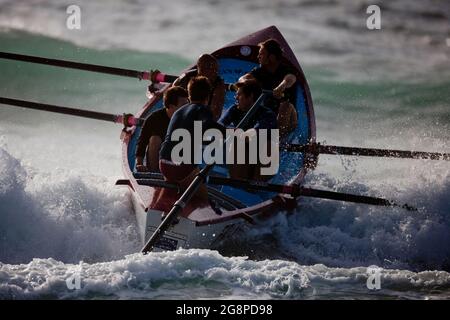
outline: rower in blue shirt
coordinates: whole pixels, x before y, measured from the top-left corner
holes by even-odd
[[[251,107],[261,94],[262,92],[261,88],[255,80],[248,80],[234,84],[237,90],[236,97],[237,103],[230,107],[221,117],[218,122],[227,127],[236,127]],[[277,121],[275,113],[267,107],[261,106],[255,115],[249,122],[246,129],[252,128],[257,129],[277,129]]]
[[[211,88],[208,78],[201,76],[197,76],[190,80],[188,87],[188,91],[190,103],[183,106],[175,112],[171,118],[164,141],[161,146],[159,156],[160,154],[159,167],[166,181],[178,184],[182,189],[186,189],[200,171],[195,160],[195,155],[198,149],[191,139],[190,147],[191,151],[190,156],[186,163],[183,162],[179,163],[172,159],[172,151],[179,142],[172,140],[173,133],[178,129],[183,129],[189,133],[192,138],[195,134],[194,129],[196,121],[201,122],[202,128],[201,136],[203,137],[203,131],[214,128],[219,130],[224,134],[226,129],[214,120],[213,113],[207,104],[210,94]],[[208,199],[208,193],[205,185],[202,185],[196,195],[204,200]]]
[[[237,89],[236,98],[237,103],[229,108],[222,116],[218,122],[226,127],[236,127],[261,94],[262,92],[261,88],[256,80],[245,80],[245,81],[234,83],[235,89]],[[261,104],[257,113],[252,117],[244,130],[247,130],[247,136],[250,129],[256,134],[259,129],[268,129],[268,137],[270,140],[270,129],[277,129],[277,116],[271,109]],[[230,176],[233,178],[257,180],[267,180],[271,176],[260,176],[260,164],[250,164],[248,160],[248,152],[246,152],[246,164],[236,164],[229,166]]]

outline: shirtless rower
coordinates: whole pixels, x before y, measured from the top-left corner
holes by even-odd
[[[256,67],[239,79],[240,83],[242,81],[254,79],[258,81],[263,89],[268,90],[273,90],[273,97],[279,100],[273,103],[273,110],[277,115],[277,120],[280,133],[280,137],[284,137],[295,129],[298,123],[296,110],[292,103],[295,103],[295,90],[293,86],[296,81],[296,77],[288,66],[282,63],[282,51],[281,47],[277,41],[273,39],[269,39],[259,44],[259,51],[258,58],[260,66]]]

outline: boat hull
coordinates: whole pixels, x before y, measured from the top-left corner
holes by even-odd
[[[174,250],[182,248],[194,248],[209,249],[218,247],[223,239],[231,237],[247,222],[243,220],[239,221],[234,220],[229,220],[221,223],[209,224],[197,226],[196,222],[188,218],[182,217],[178,217],[177,221],[168,229],[160,240],[155,244],[155,251],[168,250]],[[163,219],[164,211],[152,209],[145,210],[140,204],[138,195],[133,192],[132,198],[141,240],[143,244],[147,242],[161,223]]]

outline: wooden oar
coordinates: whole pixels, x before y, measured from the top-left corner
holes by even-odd
[[[25,55],[5,52],[0,52],[0,58],[5,59],[27,62],[54,66],[75,69],[112,75],[136,78],[140,80],[150,80],[153,82],[166,82],[171,83],[177,79],[178,76],[168,75],[158,71],[142,71],[98,65],[92,64],[82,63],[65,60],[46,58],[42,57]]]
[[[182,195],[175,203],[163,221],[154,232],[142,249],[141,252],[145,254],[153,250],[154,246],[171,224],[174,219],[180,214],[186,205],[191,199],[205,180],[209,172],[214,166],[214,164],[209,164],[202,169]],[[267,92],[263,92],[236,127],[238,129],[245,127],[250,118],[254,115],[268,93]]]
[[[81,117],[124,124],[126,126],[138,126],[143,125],[144,119],[139,118],[135,118],[133,115],[129,114],[118,115],[87,110],[59,106],[28,101],[8,98],[0,97],[0,104],[12,106],[38,110],[51,112],[64,114]]]
[[[4,52],[0,52],[0,58],[5,59],[53,66],[87,71],[106,74],[135,78],[142,80],[148,80],[157,83],[173,83],[179,76],[166,74],[158,70],[142,71],[92,64],[83,63],[65,60],[48,58],[35,56]],[[235,91],[237,90],[233,83],[225,83],[226,90],[231,91]]]
[[[350,147],[327,145],[322,145],[318,143],[316,144],[308,144],[304,145],[298,144],[286,144],[280,148],[290,152],[307,152],[319,154],[345,155],[354,156],[386,157],[401,158],[420,159],[443,160],[450,161],[450,153],[425,152],[421,151],[414,151],[394,150],[370,148]]]
[[[252,181],[237,179],[232,179],[214,176],[208,177],[208,182],[214,184],[234,186],[235,187],[259,191],[266,191],[289,194],[295,197],[302,196],[313,197],[334,200],[383,206],[394,206],[404,208],[411,211],[417,211],[417,209],[406,204],[400,205],[391,200],[375,197],[350,194],[303,187],[298,185],[292,185],[268,183],[263,181]]]
[[[226,185],[249,190],[275,192],[277,193],[288,194],[294,197],[302,196],[357,203],[381,206],[391,206],[403,208],[409,211],[417,211],[417,208],[414,207],[407,204],[399,204],[394,201],[377,197],[350,194],[346,193],[323,190],[303,187],[296,185],[290,185],[269,183],[260,181],[252,181],[214,176],[208,176],[207,181],[209,184]],[[160,179],[159,180],[157,175],[152,174],[145,178],[141,178],[137,179],[138,184],[159,187],[169,188],[173,189],[177,187]],[[139,177],[145,177],[145,174],[140,174]]]

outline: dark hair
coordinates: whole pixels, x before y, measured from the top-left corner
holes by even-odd
[[[164,94],[163,101],[166,108],[170,105],[177,105],[178,101],[179,98],[188,97],[188,95],[187,91],[183,88],[179,86],[171,86]]]
[[[200,64],[201,65],[208,67],[215,65],[213,66],[218,66],[218,62],[216,58],[213,55],[209,54],[203,54],[198,58],[197,62],[197,66],[198,68]]]
[[[202,76],[198,76],[191,79],[188,84],[188,89],[189,97],[191,101],[204,101],[209,99],[211,88],[210,82],[209,81],[206,77]]]
[[[269,39],[265,41],[258,44],[261,47],[265,48],[269,54],[273,54],[277,59],[277,60],[281,60],[283,52],[280,45],[276,40],[272,39]]]
[[[244,94],[244,95],[248,97],[253,94],[253,99],[256,100],[261,95],[262,91],[261,87],[259,84],[256,80],[247,80],[240,82],[236,82],[235,87],[239,89],[240,88]]]

